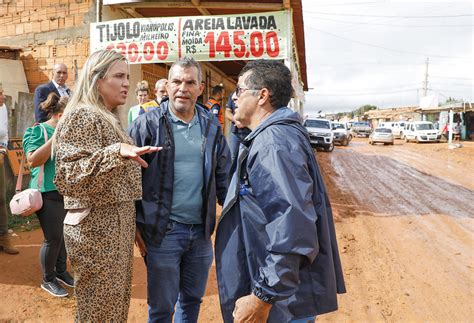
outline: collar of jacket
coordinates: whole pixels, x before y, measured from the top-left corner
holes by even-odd
[[[197,102],[195,104],[196,112],[197,110],[199,120],[203,120],[204,118],[207,122],[208,121],[210,120],[209,116],[208,111],[203,105]],[[165,100],[160,104],[160,108],[156,110],[159,114],[160,118],[164,116],[170,118],[169,111],[169,100]],[[212,114],[211,117],[213,117]]]
[[[261,132],[268,127],[272,125],[279,124],[292,124],[296,123],[301,124],[301,118],[299,114],[286,107],[282,107],[277,109],[268,117],[251,132],[244,140],[244,142],[250,142]]]

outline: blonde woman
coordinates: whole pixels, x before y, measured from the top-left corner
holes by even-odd
[[[138,82],[136,86],[135,92],[138,102],[138,104],[130,108],[128,114],[128,124],[130,124],[139,116],[140,108],[143,104],[149,102],[149,93],[150,95],[149,85],[147,81],[143,80],[143,81]]]
[[[70,100],[58,125],[53,144],[53,152],[56,156],[56,170],[55,185],[64,196],[65,207],[68,211],[64,223],[64,236],[67,250],[75,275],[75,292],[77,300],[77,308],[76,321],[101,322],[108,321],[123,322],[127,320],[131,291],[133,244],[135,233],[135,211],[134,202],[141,198],[140,166],[147,167],[140,155],[148,153],[156,153],[160,148],[147,146],[140,148],[133,146],[131,140],[122,129],[114,112],[118,106],[126,102],[129,89],[129,70],[127,60],[120,54],[114,51],[102,50],[92,54],[86,62],[77,81],[75,92]]]

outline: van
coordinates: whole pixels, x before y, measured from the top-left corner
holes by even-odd
[[[404,121],[390,121],[388,122],[383,122],[378,125],[378,127],[383,128],[391,129],[394,138],[402,138],[402,134],[406,122]]]
[[[438,131],[434,127],[433,123],[428,121],[416,121],[412,122],[407,122],[402,133],[404,141],[407,142],[414,141],[418,143],[423,142],[440,142],[441,136]]]

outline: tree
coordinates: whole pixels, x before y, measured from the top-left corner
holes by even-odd
[[[456,99],[452,97],[448,97],[444,103],[441,102],[437,105],[441,106],[453,103],[460,102],[462,101],[457,99]]]
[[[377,107],[373,105],[372,105],[367,104],[360,107],[359,108],[352,111],[355,117],[356,116],[363,116],[366,111],[377,109]]]

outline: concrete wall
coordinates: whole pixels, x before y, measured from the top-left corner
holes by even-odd
[[[25,75],[23,66],[22,61],[19,61],[7,59],[0,59],[0,83],[2,83],[4,91],[4,94],[8,95],[12,97],[12,102],[10,107],[14,107],[15,104],[18,103],[18,92],[29,92],[27,81]]]

